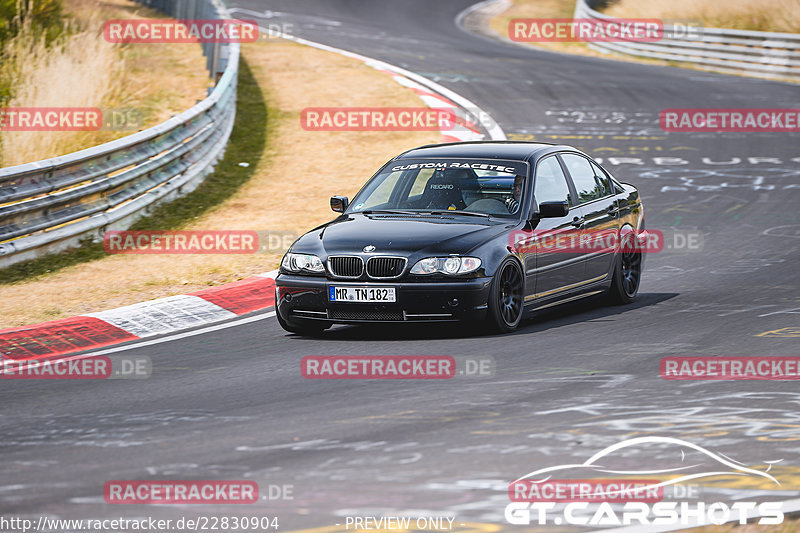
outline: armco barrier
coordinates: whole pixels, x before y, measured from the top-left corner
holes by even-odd
[[[223,154],[235,119],[237,79],[239,60],[239,44],[203,43],[209,71],[218,82],[209,96],[188,110],[156,126],[108,143],[70,154],[36,162],[0,169],[0,268],[74,246],[84,239],[100,240],[106,231],[126,228],[160,202],[183,196],[198,186]],[[138,0],[143,4],[157,8],[178,19],[205,19],[228,18],[220,0]]]
[[[684,38],[661,39],[655,42],[594,42],[588,45],[599,51],[689,63],[708,69],[727,73],[744,74],[757,77],[800,79],[800,34],[697,27]],[[600,21],[612,18],[591,8],[598,5],[598,0],[576,0],[575,19],[591,19]],[[665,35],[679,35],[684,29],[665,25]]]

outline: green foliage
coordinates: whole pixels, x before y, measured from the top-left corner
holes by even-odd
[[[28,24],[38,34],[44,34],[49,42],[62,33],[64,16],[62,0],[0,0],[0,45],[15,36],[23,26]]]
[[[13,95],[13,87],[12,83],[14,64],[21,60],[19,46],[13,54],[8,46],[8,42],[24,32],[24,41],[31,43],[43,37],[48,45],[64,33],[66,26],[62,0],[0,0],[0,106],[8,102]]]

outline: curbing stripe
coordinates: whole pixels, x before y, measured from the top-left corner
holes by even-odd
[[[274,279],[258,276],[221,286],[203,290],[190,294],[238,315],[246,314],[261,309],[274,306],[275,300],[275,284]]]
[[[196,296],[188,295],[178,295],[139,303],[112,310],[84,315],[103,320],[140,338],[163,334],[235,317],[237,315],[230,311]]]
[[[115,309],[28,326],[0,331],[0,358],[5,357],[16,360],[59,358],[66,355],[168,333],[174,333],[179,331],[228,319],[274,306],[274,279],[279,271],[275,270],[232,283],[199,291],[188,295],[180,295],[143,302]]]
[[[0,331],[0,358],[9,358],[15,360],[35,359],[52,357],[111,345],[138,339],[136,335],[96,318],[78,316],[15,329]]]

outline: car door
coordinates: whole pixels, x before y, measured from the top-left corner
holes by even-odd
[[[584,268],[581,255],[564,244],[574,234],[583,217],[580,208],[573,205],[574,199],[565,174],[556,156],[552,155],[539,160],[534,173],[534,206],[538,210],[538,203],[556,201],[566,201],[571,207],[567,216],[555,218],[541,218],[535,224],[532,237],[528,240],[528,248],[531,252],[526,255],[526,300],[552,296],[581,282],[584,278]]]
[[[619,227],[618,208],[612,185],[608,177],[601,168],[585,156],[575,153],[561,153],[559,156],[564,164],[574,186],[578,202],[584,218],[580,248],[585,262],[585,280],[590,281],[602,279],[610,272],[615,254],[616,239]]]

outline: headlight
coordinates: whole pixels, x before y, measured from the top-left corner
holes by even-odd
[[[465,257],[452,256],[448,257],[430,257],[419,260],[411,269],[410,273],[423,275],[428,274],[441,273],[449,275],[455,275],[469,273],[478,269],[481,265],[481,259],[473,257]]]
[[[291,272],[303,272],[324,273],[324,266],[320,258],[315,255],[307,254],[287,253],[282,260],[281,267],[285,270]]]

